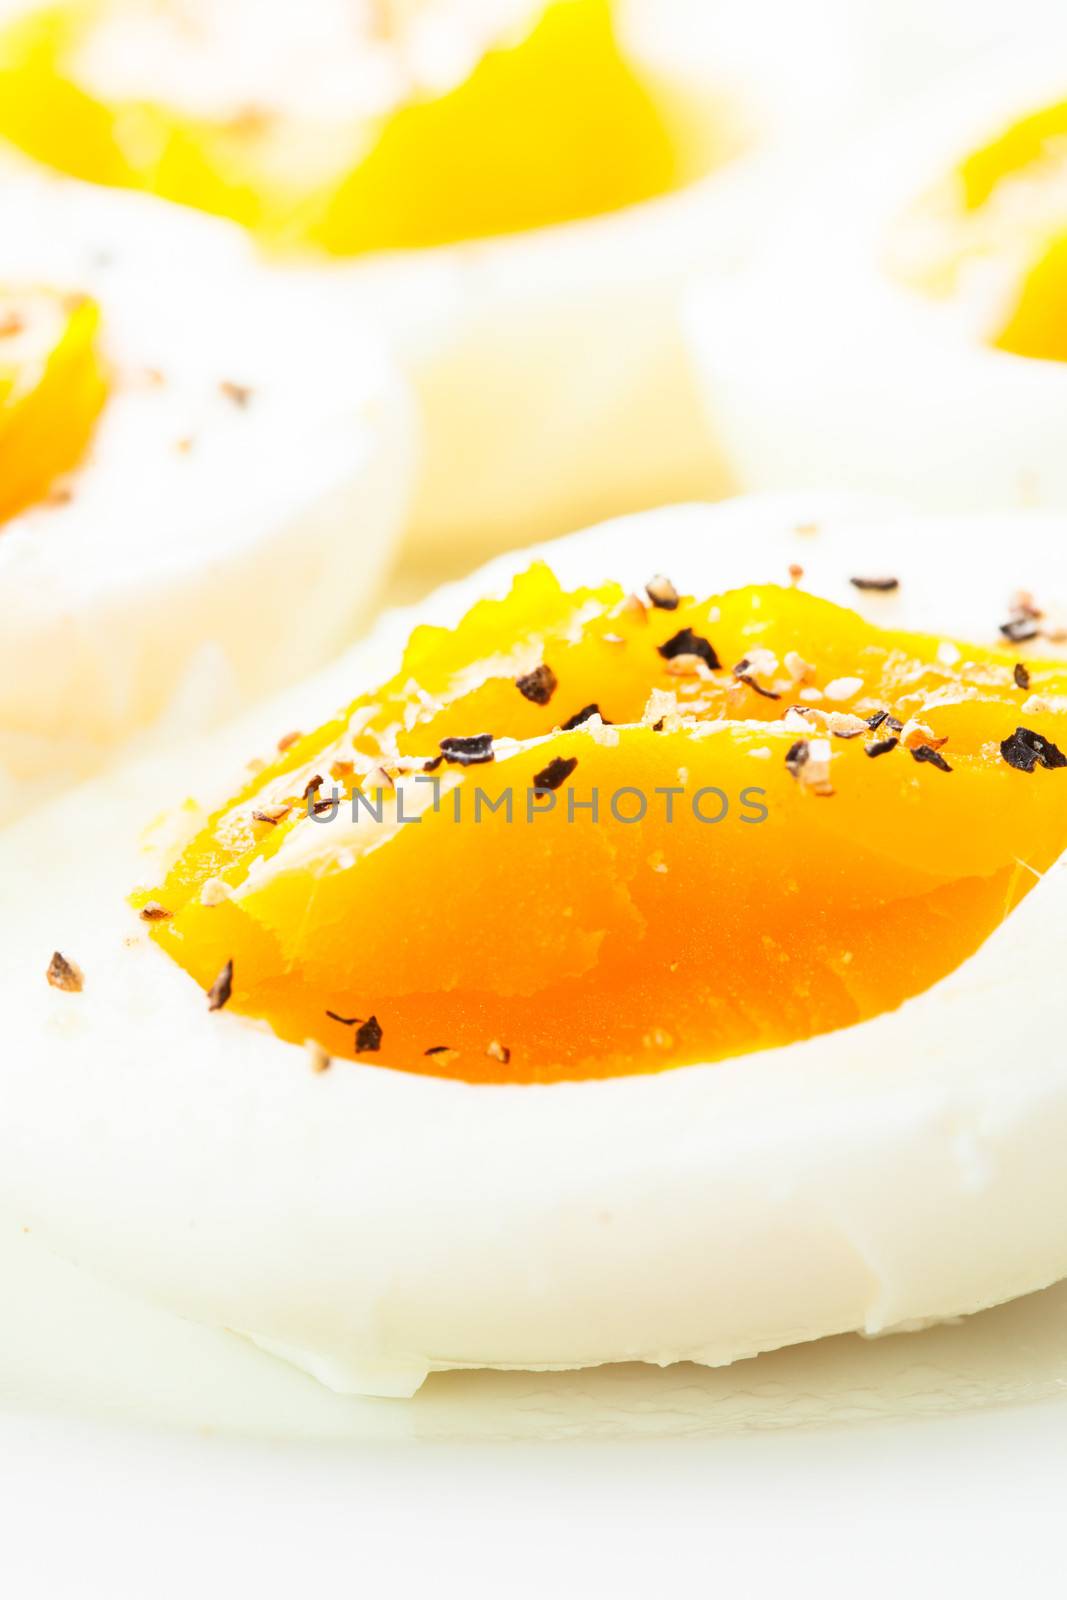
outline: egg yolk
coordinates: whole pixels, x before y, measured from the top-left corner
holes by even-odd
[[[106,381],[97,347],[99,316],[97,305],[86,297],[38,289],[0,292],[0,523],[41,501],[57,488],[57,480],[76,466],[85,451],[106,396]]]
[[[994,341],[997,348],[1016,355],[1045,360],[1067,361],[1067,230],[1064,235],[1049,244],[1025,278],[1009,317]]]
[[[899,273],[923,292],[945,297],[967,293],[972,281],[989,345],[1004,352],[1034,359],[1067,361],[1067,208],[1064,197],[1067,174],[1067,102],[1043,108],[1009,126],[986,145],[973,151],[949,177],[914,206],[911,225],[898,231],[889,248]]]
[[[269,1023],[280,1037],[364,1062],[475,1081],[548,1081],[649,1071],[776,1046],[865,1020],[935,983],[981,944],[1067,846],[1067,664],[1035,660],[1016,676],[1018,654],[877,629],[852,612],[791,588],[757,587],[648,607],[611,585],[565,593],[547,567],[534,565],[502,600],[477,603],[456,629],[417,628],[395,676],[315,731],[282,739],[279,753],[208,820],[158,888],[136,895],[157,941],[219,1004]]]
[[[446,93],[416,95],[389,114],[340,124],[252,108],[229,118],[199,117],[151,100],[110,103],[76,79],[76,56],[101,7],[70,5],[30,14],[0,36],[0,133],[42,162],[94,182],[143,189],[238,221],[284,243],[310,244],[340,256],[378,249],[421,247],[541,226],[620,208],[682,184],[726,154],[705,110],[698,119],[682,94],[662,93],[629,65],[616,40],[610,0],[552,0],[523,39],[488,50],[465,79]]]

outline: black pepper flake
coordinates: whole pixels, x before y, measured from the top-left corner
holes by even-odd
[[[424,1056],[431,1057],[443,1054],[453,1054],[452,1047],[445,1045],[437,1045],[428,1048],[423,1052]]]
[[[487,1056],[505,1065],[509,1063],[511,1058],[511,1049],[494,1039],[488,1045],[486,1051]]]
[[[357,1030],[355,1040],[355,1048],[357,1053],[377,1052],[380,1048],[383,1035],[383,1031],[376,1017],[372,1014]]]
[[[786,753],[785,762],[786,768],[794,778],[798,777],[801,770],[808,760],[810,754],[808,740],[797,740]]]
[[[1029,672],[1026,666],[1021,662],[1016,662],[1012,671],[1015,684],[1018,688],[1025,690],[1029,689],[1031,680]]]
[[[441,766],[445,759],[443,753],[438,755],[424,762],[422,768],[423,772],[428,773],[434,772]]]
[[[945,772],[952,772],[953,769],[937,749],[927,744],[910,747],[910,753],[916,762],[930,764]]]
[[[868,726],[872,731],[876,731],[888,718],[888,712],[883,709],[877,711],[866,719]]]
[[[317,774],[310,778],[303,791],[302,797],[305,801],[315,795],[322,786],[324,780],[321,775]]]
[[[573,773],[578,763],[576,758],[567,758],[557,757],[550,761],[548,765],[533,777],[533,786],[535,790],[546,791],[555,791]]]
[[[314,816],[321,815],[328,811],[332,810],[336,807],[338,802],[333,798],[314,799],[311,803],[310,810],[310,814]]]
[[[867,756],[873,758],[881,756],[898,747],[899,741],[896,737],[888,737],[874,742],[864,747]]]
[[[257,822],[266,823],[276,827],[284,819],[291,809],[287,804],[268,810],[253,810],[252,819]]]
[[[327,1008],[324,1013],[327,1017],[343,1026],[350,1027],[361,1023],[364,1019],[357,1016],[347,1017]]]
[[[863,577],[854,576],[850,578],[850,584],[858,590],[876,592],[892,592],[900,587],[900,581],[897,577],[887,576]]]
[[[772,700],[780,700],[782,697],[780,693],[768,689],[762,686],[748,673],[739,671],[735,667],[734,672],[735,678],[760,696]]]
[[[515,684],[521,694],[535,705],[543,706],[548,704],[558,685],[558,681],[552,669],[543,662],[528,673],[517,678]]]
[[[439,741],[439,747],[444,760],[463,766],[493,762],[494,756],[492,745],[493,737],[489,732],[477,735],[448,737]]]
[[[84,986],[83,974],[77,965],[65,957],[58,951],[53,951],[46,973],[47,982],[53,987],[69,993],[80,993]]]
[[[1025,614],[1016,614],[1000,625],[999,631],[1010,643],[1024,643],[1032,640],[1040,634],[1040,623],[1035,617]]]
[[[645,591],[654,607],[670,611],[677,610],[679,603],[679,595],[670,579],[660,574],[653,577],[645,586]]]
[[[658,648],[658,653],[665,659],[670,660],[682,655],[694,655],[702,659],[711,670],[721,669],[721,662],[714,648],[708,639],[696,634],[689,626],[678,632]]]
[[[1015,769],[1028,773],[1032,773],[1039,764],[1049,770],[1067,768],[1067,756],[1056,745],[1029,729],[1018,727],[1012,735],[1001,743],[1000,748],[1004,760]]]
[[[608,719],[604,718],[597,703],[589,703],[571,717],[561,724],[561,731],[571,731],[583,724],[594,716],[600,716],[603,722],[608,726]]]
[[[232,957],[225,964],[207,993],[209,1011],[213,1012],[223,1009],[231,998],[234,967]]]
[[[656,722],[652,724],[652,731],[659,733],[660,732],[664,731],[665,723],[665,717],[660,717]]]

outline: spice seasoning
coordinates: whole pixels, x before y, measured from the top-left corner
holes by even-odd
[[[558,788],[577,767],[577,758],[568,758],[556,757],[551,760],[546,767],[534,776],[533,789],[541,791],[552,791]]]
[[[226,963],[216,978],[208,992],[208,1008],[212,1013],[225,1007],[231,997],[234,967],[232,957]]]
[[[521,676],[515,680],[516,686],[521,694],[532,703],[543,706],[548,704],[557,687],[557,679],[551,668],[546,664],[542,663],[526,674]]]
[[[46,971],[46,977],[50,986],[69,993],[80,993],[84,986],[84,976],[76,963],[63,956],[59,951],[54,951]]]

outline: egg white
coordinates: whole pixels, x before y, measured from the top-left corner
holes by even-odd
[[[1067,458],[1062,447],[1062,421],[1067,401],[1067,364],[1012,355],[990,347],[990,303],[973,289],[944,302],[928,297],[891,272],[890,257],[898,250],[910,208],[959,164],[1021,117],[1067,96],[1067,72],[1062,65],[1065,36],[1061,26],[1025,48],[1001,49],[899,112],[798,186],[793,202],[771,218],[747,272],[710,278],[693,299],[687,320],[691,353],[701,382],[710,429],[742,488],[762,491],[833,483],[862,492],[905,495],[932,510],[982,510],[991,506],[1067,508]]]
[[[407,389],[373,332],[347,318],[339,327],[305,278],[264,267],[239,228],[137,195],[98,189],[60,178],[7,170],[0,180],[0,284],[37,284],[89,292],[102,306],[101,343],[112,385],[86,457],[67,478],[69,502],[34,506],[0,527],[0,818],[102,766],[124,742],[149,734],[169,740],[218,720],[326,660],[347,641],[376,590],[404,519],[413,475],[414,423]],[[225,383],[248,386],[244,406],[223,392]]]
[[[207,1012],[203,992],[152,943],[123,896],[157,869],[140,836],[146,816],[195,788],[208,804],[282,727],[308,725],[392,669],[414,621],[454,622],[479,595],[503,591],[526,557],[505,557],[411,612],[396,613],[326,673],[207,742],[94,782],[0,835],[0,1001],[7,1031],[0,1075],[0,1205],[7,1220],[100,1276],[195,1320],[240,1331],[341,1391],[410,1395],[429,1371],[456,1367],[567,1368],[626,1360],[719,1364],[828,1333],[912,1327],[998,1302],[1067,1276],[1067,1054],[1063,1051],[1062,959],[1067,877],[1062,861],[972,959],[928,992],[861,1026],[738,1059],[644,1077],[539,1086],[477,1086],[409,1075],[380,1064],[338,1062],[316,1075],[305,1052],[237,1014]],[[1022,584],[1052,598],[1067,595],[1063,519],[1023,514],[945,524],[855,502],[797,496],[678,508],[620,520],[540,550],[564,582],[641,581],[658,568],[694,592],[782,577],[789,562],[804,564],[806,585],[890,625],[934,626],[980,641],[994,636],[1007,594]],[[84,992],[63,994],[45,984],[44,967],[56,947],[84,968]],[[847,577],[876,569],[901,576],[897,595],[857,594]]]

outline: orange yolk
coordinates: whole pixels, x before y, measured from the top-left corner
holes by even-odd
[[[616,585],[566,594],[546,567],[534,565],[503,600],[478,603],[455,630],[418,628],[396,676],[314,732],[295,738],[207,822],[157,889],[139,894],[157,940],[207,991],[226,969],[230,1008],[265,1020],[287,1041],[318,1041],[329,1054],[477,1081],[535,1081],[640,1072],[781,1045],[874,1016],[933,984],[975,950],[1067,846],[1067,713],[1067,664],[1032,662],[1025,692],[1012,676],[1017,654],[963,646],[953,666],[940,639],[878,630],[851,612],[792,589],[749,588],[667,610],[629,603]],[[491,734],[493,759],[465,766],[452,739]],[[568,731],[561,726],[595,705],[599,712]],[[1029,742],[1020,755],[1011,744],[1021,726]]]
[[[340,255],[387,248],[413,248],[515,231],[609,211],[676,188],[726,154],[719,128],[681,95],[656,91],[629,66],[616,39],[610,0],[553,0],[524,39],[489,50],[465,80],[447,93],[419,95],[386,116],[322,122],[255,109],[229,118],[198,117],[149,100],[110,103],[77,82],[77,51],[105,7],[70,5],[34,12],[0,35],[0,132],[38,160],[91,181],[146,190],[233,219],[284,242],[311,244]]]
[[[58,479],[77,465],[87,446],[106,396],[106,383],[97,347],[99,309],[88,298],[39,289],[0,293],[0,523],[46,498]]]

